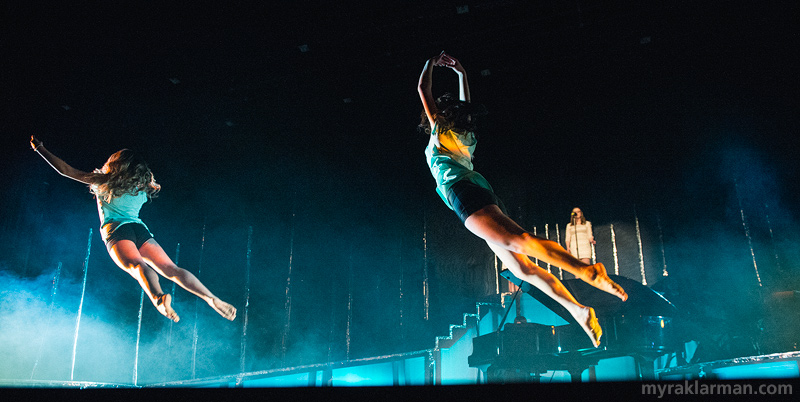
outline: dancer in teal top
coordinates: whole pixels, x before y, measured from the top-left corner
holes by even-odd
[[[123,194],[117,197],[114,197],[107,201],[102,197],[96,197],[98,210],[100,216],[101,226],[101,234],[105,243],[109,244],[109,239],[117,228],[128,223],[134,223],[142,225],[145,229],[149,230],[143,221],[138,216],[140,209],[149,199],[148,193],[141,191],[136,194]],[[94,191],[98,191],[97,186],[92,186]]]
[[[436,191],[450,209],[454,208],[446,197],[451,186],[461,180],[467,180],[490,191],[494,191],[487,180],[481,175],[473,170],[472,157],[477,141],[474,132],[468,131],[459,133],[452,128],[437,132],[438,127],[434,126],[431,137],[437,136],[438,144],[434,141],[430,141],[425,151],[428,164],[437,184]]]
[[[74,168],[48,151],[39,140],[32,136],[30,142],[33,149],[38,153],[61,175],[89,185],[96,198],[101,222],[101,235],[111,257],[118,266],[136,279],[160,314],[178,323],[179,317],[171,305],[171,295],[163,293],[159,280],[160,275],[174,282],[202,299],[225,319],[234,320],[236,316],[236,308],[214,296],[191,272],[177,266],[162,249],[139,216],[142,205],[155,196],[160,189],[147,165],[138,155],[127,149],[121,150],[110,156],[102,168],[89,173]]]
[[[475,133],[475,118],[486,111],[471,104],[470,94],[466,71],[457,59],[443,52],[437,56],[427,60],[419,80],[418,90],[424,109],[420,126],[431,135],[425,152],[431,172],[436,182],[436,191],[444,201],[460,218],[468,230],[483,239],[503,263],[514,275],[536,287],[565,307],[581,326],[595,346],[599,346],[602,330],[592,308],[580,304],[555,276],[533,263],[529,256],[561,268],[597,288],[625,300],[628,296],[623,289],[609,278],[602,263],[590,265],[575,258],[555,241],[537,237],[526,231],[506,215],[502,204],[484,177],[473,170],[473,153],[477,144]],[[432,94],[432,71],[434,66],[449,68],[457,74],[459,86],[459,98],[446,94],[435,100]]]

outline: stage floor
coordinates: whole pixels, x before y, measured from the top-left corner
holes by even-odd
[[[86,381],[10,380],[0,380],[0,387],[10,389],[107,389],[222,388],[274,388],[279,389],[349,387],[381,388],[426,387],[435,384],[430,377],[430,350],[330,363],[285,368],[190,380],[148,384],[103,383]],[[595,381],[599,385],[615,383],[670,382],[691,380],[706,381],[739,381],[754,380],[795,381],[800,379],[800,351],[751,356],[693,364],[656,370],[656,376],[653,380],[631,379],[627,381]],[[461,382],[448,385],[490,387],[495,384]],[[560,380],[546,385],[569,384]],[[591,386],[589,381],[578,384]]]

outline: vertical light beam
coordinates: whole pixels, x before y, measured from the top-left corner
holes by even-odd
[[[240,350],[240,373],[245,373],[245,366],[247,339],[247,330],[249,318],[250,284],[251,262],[253,227],[249,225],[248,230],[248,236],[246,253],[245,282],[244,311],[242,332]]]
[[[91,246],[92,230],[90,227],[87,245],[87,250],[83,268],[83,282],[80,301],[76,321],[72,354],[71,370],[70,375],[70,381],[74,380],[74,370],[75,366],[77,345],[80,326],[83,305],[88,274],[88,265],[90,256]]]
[[[139,353],[141,334],[142,321],[144,301],[145,293],[143,289],[140,293],[140,304],[138,314],[138,321],[136,341],[135,348],[135,352],[133,372],[132,381],[134,386],[138,386],[138,373]]]
[[[423,249],[424,253],[423,258],[423,285],[424,307],[424,320],[427,321],[429,320],[429,274],[428,253],[427,230],[427,212],[423,210]]]
[[[614,261],[615,275],[619,275],[619,268],[618,251],[616,242],[616,238],[613,224],[610,224],[610,228],[612,244],[613,259]]]
[[[662,226],[660,220],[660,216],[656,214],[658,228],[659,232],[659,238],[662,260],[662,276],[667,278],[668,274],[667,264],[665,254],[665,250],[663,238],[663,233]]]
[[[292,291],[292,282],[291,284],[293,265],[293,250],[295,231],[295,212],[293,211],[291,216],[290,229],[288,269],[285,293],[285,319],[281,342],[282,361],[285,361],[288,345],[288,337],[291,326]]]
[[[544,231],[545,229],[545,235],[546,239],[550,240],[549,233],[549,228],[548,224],[545,224]],[[551,264],[549,263],[547,263],[547,272],[551,273]]]
[[[634,211],[636,228],[636,232],[638,245],[640,270],[641,280],[642,285],[647,286],[645,268],[643,254],[643,248],[641,235],[639,222],[638,217],[635,206],[634,207]]]
[[[404,308],[404,278],[405,274],[404,270],[402,241],[401,239],[398,243],[399,247],[398,254],[399,271],[400,275],[399,282],[399,313],[400,337],[401,341],[405,341]]]
[[[744,214],[740,195],[738,187],[738,181],[734,179],[734,185],[741,217],[743,227],[748,243],[755,273],[756,277],[759,287],[762,287],[762,284],[756,260],[754,253],[754,249],[751,236],[745,214]]]
[[[194,307],[194,317],[192,349],[191,369],[192,379],[196,379],[196,363],[198,339],[199,338],[198,331],[198,304],[200,299],[199,298],[195,300]],[[201,248],[198,266],[197,277],[199,278],[201,273],[204,254],[205,244],[206,225],[205,222],[202,229]]]
[[[556,224],[556,241],[560,246],[561,242],[560,233],[558,224]],[[563,280],[563,270],[559,267],[558,266],[559,274],[559,279]],[[565,235],[566,237],[566,233],[565,231]]]
[[[351,354],[351,340],[353,316],[353,299],[354,277],[353,258],[352,243],[349,248],[348,259],[348,297],[347,308],[346,339],[346,360],[350,360]]]

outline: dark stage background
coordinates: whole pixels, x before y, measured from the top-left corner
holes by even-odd
[[[171,325],[146,304],[140,343],[140,382],[191,378],[193,327],[199,327],[195,377],[237,373],[240,363],[249,227],[251,279],[245,370],[255,370],[426,349],[478,301],[494,293],[493,258],[488,248],[465,230],[437,196],[423,154],[427,138],[415,130],[421,108],[415,88],[424,60],[445,50],[461,60],[468,72],[473,100],[486,105],[475,163],[522,226],[566,225],[571,208],[579,205],[597,228],[613,224],[631,229],[637,216],[645,235],[648,264],[661,265],[661,238],[670,276],[647,278],[682,309],[711,348],[709,358],[741,353],[731,338],[787,331],[795,316],[770,317],[770,294],[798,288],[798,135],[796,2],[722,1],[507,1],[473,2],[219,2],[214,6],[116,2],[3,2],[0,35],[2,169],[0,221],[0,267],[2,299],[0,378],[27,378],[38,355],[43,359],[35,378],[68,379],[72,338],[90,227],[92,233],[82,337],[77,350],[76,379],[129,382],[134,356],[140,290],[129,276],[114,266],[99,237],[96,207],[86,187],[59,176],[28,147],[29,135],[36,134],[52,152],[83,171],[100,167],[111,153],[127,147],[143,154],[163,188],[158,198],[143,208],[142,217],[171,256],[180,243],[179,264],[197,274],[212,291],[239,307],[241,318],[229,323],[201,305],[194,319],[194,298],[180,289],[175,296],[181,323]],[[454,73],[437,68],[433,91],[457,90]],[[57,296],[52,297],[53,276],[59,262],[63,264]],[[287,279],[291,267],[291,316],[287,333]],[[759,287],[754,268],[755,257],[763,286]],[[753,254],[741,216],[746,218]]]

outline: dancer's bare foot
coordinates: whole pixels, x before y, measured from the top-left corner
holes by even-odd
[[[583,307],[573,314],[575,319],[591,340],[594,347],[598,347],[599,345],[602,334],[602,330],[597,319],[593,308],[589,307]]]
[[[157,310],[163,315],[169,319],[175,322],[179,322],[179,317],[176,313],[171,306],[171,294],[163,294],[158,296],[156,306]]]
[[[237,311],[233,306],[225,302],[218,298],[213,298],[209,305],[223,317],[227,319],[232,321],[235,319]]]
[[[602,262],[586,267],[580,278],[585,282],[599,289],[618,297],[623,301],[627,300],[628,296],[622,287],[610,279]]]

